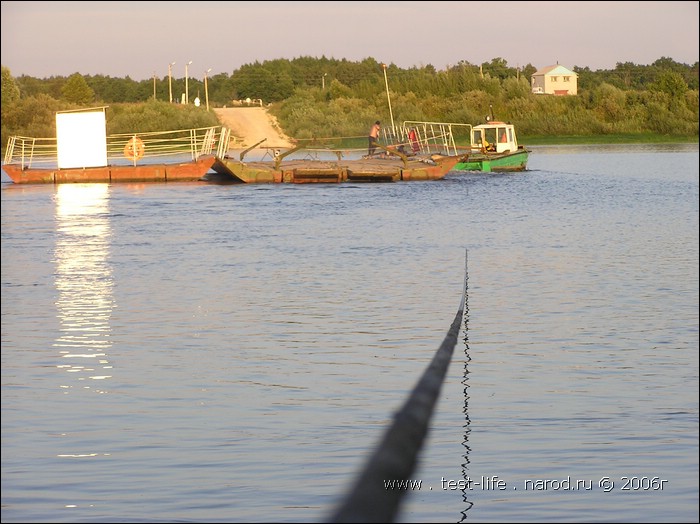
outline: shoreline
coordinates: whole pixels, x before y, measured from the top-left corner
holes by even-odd
[[[598,135],[594,136],[574,136],[552,137],[535,136],[531,137],[519,137],[518,143],[525,145],[593,145],[618,144],[695,144],[699,143],[698,137],[684,136],[673,137],[658,135]]]

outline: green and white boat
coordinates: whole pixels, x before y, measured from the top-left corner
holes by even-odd
[[[471,132],[471,149],[452,170],[458,171],[505,172],[516,171],[525,171],[529,155],[529,151],[523,146],[518,144],[515,129],[512,124],[496,121],[491,121],[485,124],[474,126]]]

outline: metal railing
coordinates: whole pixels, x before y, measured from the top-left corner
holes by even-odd
[[[472,124],[441,122],[417,121],[404,121],[400,126],[401,134],[411,146],[415,152],[416,147],[421,152],[437,149],[447,155],[456,155],[460,153],[460,149],[455,140],[455,136],[466,136],[471,144]]]
[[[408,154],[430,154],[437,153],[450,156],[457,155],[469,151],[470,146],[460,147],[455,139],[463,137],[467,143],[471,145],[472,125],[459,123],[420,121],[405,121],[394,128],[382,128],[382,135],[383,142]]]

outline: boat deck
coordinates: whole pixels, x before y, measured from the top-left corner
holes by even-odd
[[[270,161],[259,161],[243,162],[229,158],[218,158],[212,167],[217,174],[231,177],[232,182],[249,183],[331,183],[354,182],[392,182],[414,180],[436,180],[442,178],[458,161],[458,157],[445,157],[434,160],[427,158],[411,158],[405,161],[397,157],[384,156],[370,158],[331,160],[291,159],[280,162]]]

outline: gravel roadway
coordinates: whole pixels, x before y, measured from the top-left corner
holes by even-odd
[[[270,115],[264,107],[237,107],[233,108],[213,108],[223,126],[232,130],[231,148],[248,148],[266,137],[267,140],[261,144],[261,147],[294,147],[291,139],[282,133],[274,116]]]

